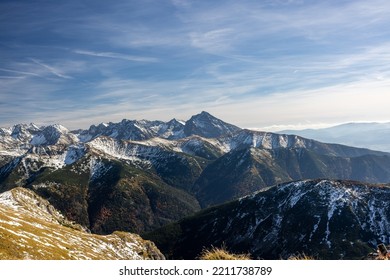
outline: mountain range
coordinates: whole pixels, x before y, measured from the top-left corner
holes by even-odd
[[[204,111],[185,121],[173,119],[167,122],[142,120],[123,120],[117,123],[102,123],[89,128],[71,131],[61,125],[38,126],[34,124],[20,124],[0,129],[0,193],[5,193],[19,187],[31,191],[49,203],[67,219],[96,234],[106,235],[118,231],[145,234],[197,214],[202,209],[234,201],[243,197],[287,182],[303,180],[303,185],[309,180],[328,179],[330,183],[336,180],[354,180],[369,184],[390,182],[390,153],[336,144],[327,144],[299,136],[247,130],[225,122]],[[259,257],[276,257],[269,252],[263,255],[255,253]],[[342,251],[347,258],[352,255]],[[366,250],[370,246],[364,241]]]
[[[328,143],[335,143],[358,147],[366,148],[388,152],[390,152],[390,143],[388,139],[390,139],[390,123],[348,123],[326,128],[319,129],[289,130],[280,131],[277,133],[288,134],[292,134]]]

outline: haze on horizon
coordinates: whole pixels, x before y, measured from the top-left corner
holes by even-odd
[[[71,129],[88,127],[92,124],[130,119],[168,120],[174,118],[185,120],[203,110],[233,124],[247,128],[289,128],[322,127],[349,122],[389,122],[390,87],[390,31],[386,28],[390,23],[390,2],[383,0],[306,1],[302,0],[235,1],[145,0],[107,2],[99,0],[54,2],[42,1],[17,1],[4,0],[0,5],[0,128],[19,123],[53,124],[60,123]]]

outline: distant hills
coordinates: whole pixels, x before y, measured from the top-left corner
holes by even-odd
[[[358,147],[360,147],[387,152],[390,152],[390,123],[374,123],[348,123],[321,129],[287,130],[277,132],[279,133],[299,135],[300,136],[328,143],[335,143]]]

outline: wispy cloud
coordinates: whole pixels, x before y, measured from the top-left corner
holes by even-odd
[[[76,127],[78,123],[94,123],[102,121],[115,121],[126,118],[168,119],[172,117],[186,118],[201,110],[207,110],[229,121],[245,127],[324,123],[336,123],[360,118],[380,120],[389,119],[383,104],[390,104],[385,90],[390,80],[390,32],[384,27],[390,25],[390,3],[384,0],[327,1],[275,0],[253,1],[249,0],[203,1],[179,0],[146,2],[132,1],[117,1],[108,5],[72,0],[59,4],[53,2],[41,7],[25,2],[15,4],[0,3],[0,10],[11,11],[0,18],[0,24],[10,28],[2,31],[2,43],[0,47],[0,112],[0,123],[38,118],[41,122],[55,120]]]
[[[31,61],[40,66],[41,66],[48,71],[53,75],[60,78],[67,79],[72,79],[72,77],[67,75],[63,73],[58,69],[57,69],[54,67],[48,65],[34,58],[30,58]]]
[[[74,53],[91,56],[107,58],[111,58],[129,61],[142,62],[157,62],[160,60],[159,59],[151,57],[135,56],[117,53],[109,52],[98,52],[82,50],[75,50]]]
[[[202,49],[211,52],[216,53],[224,51],[230,48],[230,43],[232,39],[236,33],[233,29],[227,28],[219,29],[208,31],[204,33],[197,32],[193,32],[189,34],[191,40],[191,44],[193,47]]]
[[[0,68],[0,71],[11,73],[23,75],[26,75],[39,77],[39,75],[35,73],[22,71],[14,70],[10,69]]]

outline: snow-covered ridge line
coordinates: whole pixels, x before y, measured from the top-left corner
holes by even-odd
[[[180,139],[166,139],[157,137],[141,141],[131,141],[132,143],[136,143],[142,145],[151,146],[155,146],[175,151],[176,152],[182,152],[190,154],[193,152],[189,147],[193,148],[196,147],[202,147],[206,143],[211,145],[222,152],[228,152],[229,150],[223,142],[218,139],[212,138],[205,138],[197,135],[193,135]]]
[[[77,130],[71,131],[60,125],[39,126],[32,124],[22,124],[7,128],[0,129],[0,154],[10,153],[15,150],[19,151],[28,150],[31,146],[66,145],[72,145],[80,143],[88,143],[101,136],[110,137],[118,140],[139,141],[145,145],[155,145],[168,148],[178,152],[187,152],[185,145],[196,145],[194,137],[199,137],[202,142],[207,142],[224,153],[238,148],[249,147],[267,149],[290,148],[306,148],[315,150],[324,154],[336,155],[338,151],[346,149],[346,147],[338,147],[318,142],[293,135],[280,134],[242,129],[218,119],[206,112],[193,116],[185,122],[174,119],[168,122],[143,120],[129,120],[125,119],[118,123],[102,123],[98,125],[92,125],[88,130]],[[352,156],[376,152],[362,149],[358,151],[347,151],[345,156]]]
[[[306,142],[311,140],[302,138],[297,136],[277,134],[268,132],[253,131],[245,129],[246,130],[242,130],[231,137],[222,137],[220,140],[223,144],[226,150],[230,151],[244,145],[249,147],[269,149],[286,148],[303,148],[307,146]]]
[[[4,128],[0,129],[0,147],[3,146],[9,149],[13,149],[26,150],[34,146],[45,146],[61,144],[62,145],[66,145],[77,144],[79,141],[76,135],[72,133],[66,128],[60,124],[56,124],[47,126],[42,126],[40,127],[34,124],[19,124],[9,128]]]
[[[335,218],[334,216],[339,216],[342,209],[349,209],[357,220],[361,228],[361,232],[372,232],[379,237],[381,242],[390,243],[390,185],[371,185],[350,181],[342,181],[320,180],[314,184],[312,180],[307,180],[298,182],[286,183],[275,187],[276,193],[288,193],[287,198],[277,208],[285,211],[291,211],[299,201],[304,199],[306,204],[309,194],[319,196],[315,203],[323,206],[328,210],[325,218],[326,224],[325,235],[323,239],[324,243],[331,249],[332,245],[330,239],[331,232],[330,225]],[[259,202],[264,201],[262,194],[266,191],[262,191],[247,198],[255,200],[260,199]],[[312,232],[311,236],[317,231],[320,221],[318,221]],[[377,241],[372,241],[372,245],[375,246]]]
[[[143,164],[147,166],[151,166],[151,159],[157,157],[162,148],[152,146],[148,146],[135,143],[130,141],[118,140],[109,137],[105,137],[101,136],[87,143],[87,146],[97,150],[115,158],[126,160],[128,160],[134,163]]]

